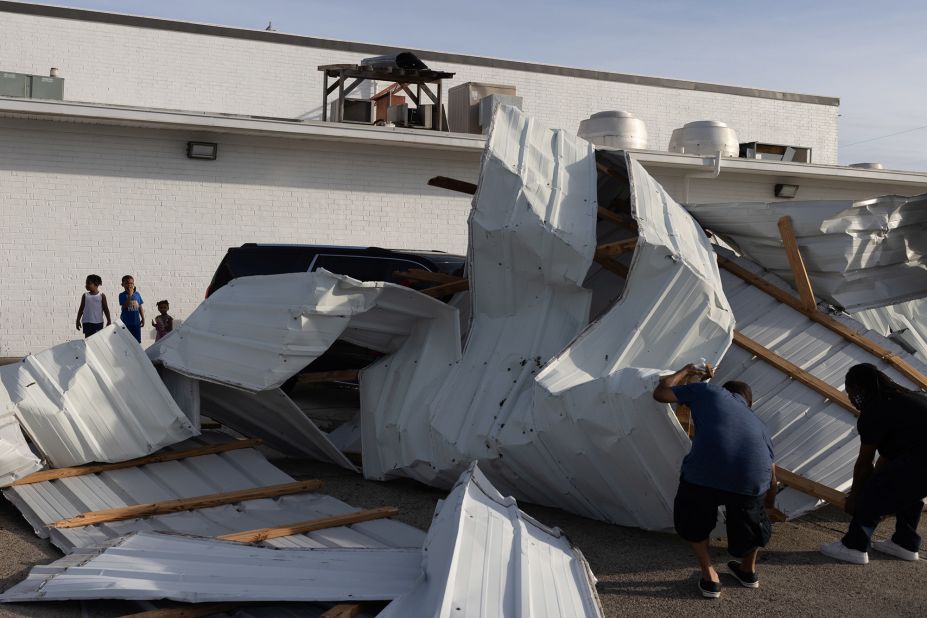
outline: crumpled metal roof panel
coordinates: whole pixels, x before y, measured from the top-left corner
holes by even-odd
[[[319,493],[305,493],[138,519],[74,528],[48,528],[47,524],[89,511],[287,483],[295,480],[253,449],[242,449],[215,454],[33,484],[17,485],[4,490],[4,494],[19,510],[40,536],[48,538],[66,553],[77,547],[89,547],[137,531],[167,532],[208,537],[352,512],[356,509],[332,497]],[[425,533],[389,518],[268,540],[263,544],[273,547],[420,547]],[[176,445],[179,450],[203,445],[199,439]]]
[[[17,364],[4,367],[0,372],[5,389],[0,389],[0,407],[12,407],[22,426],[51,464],[56,467],[72,466],[92,462],[117,462],[143,456],[196,435],[200,432],[180,410],[142,349],[119,321],[89,338],[68,342],[27,357]]]
[[[5,487],[14,481],[42,468],[42,464],[29,447],[11,407],[0,408],[0,487]]]
[[[97,599],[159,600],[166,599],[193,603],[232,601],[289,601],[293,602],[391,600],[411,590],[421,575],[421,549],[360,549],[328,548],[283,550],[237,543],[148,532],[138,532],[112,541],[105,547],[82,548],[51,564],[33,568],[26,579],[5,592],[0,598],[3,602]]]
[[[419,319],[433,316],[444,303],[399,285],[377,282],[362,282],[319,269],[311,273],[296,273],[238,278],[234,280],[201,303],[181,327],[149,348],[149,357],[167,367],[191,377],[255,391],[277,388],[325,352],[338,338],[381,352],[393,352],[407,339],[410,330]]]
[[[752,202],[690,205],[686,207],[700,223],[733,243],[747,256],[786,280],[792,281],[792,276],[777,224],[780,217],[790,216],[806,267],[817,294],[831,303],[850,311],[894,304],[927,296],[927,194],[909,198],[886,196],[864,201],[817,201],[758,203]]]
[[[773,442],[777,465],[840,491],[849,490],[859,445],[855,415],[742,348],[733,345],[718,367],[714,380],[719,383],[733,379],[745,381],[750,385],[754,396],[753,411],[764,421]],[[854,364],[865,362],[874,364],[900,384],[914,388],[914,384],[883,360],[859,347],[727,271],[721,270],[724,289],[734,311],[739,331],[768,349],[843,392],[845,372]],[[788,488],[777,499],[777,507],[789,517],[797,517],[819,505],[816,499]],[[894,343],[848,318],[834,318],[903,358],[920,371],[927,373],[927,367]],[[718,248],[718,253],[734,261],[741,267],[794,294],[785,282],[756,265],[725,250]]]
[[[386,618],[413,616],[449,618],[455,616],[494,618],[498,617],[565,618],[602,616],[602,611],[595,589],[595,579],[584,557],[559,530],[546,527],[520,511],[514,499],[501,495],[473,463],[446,499],[439,506],[426,540],[424,556],[424,577],[413,591],[391,603],[379,616]]]
[[[502,490],[531,501],[553,505],[610,522],[654,528],[669,527],[680,464],[690,443],[669,408],[651,400],[656,370],[701,357],[717,362],[729,344],[733,326],[709,243],[692,218],[638,165],[630,172],[636,202],[633,213],[642,232],[633,260],[630,281],[620,301],[587,329],[590,291],[582,287],[596,248],[597,177],[595,152],[588,144],[564,132],[548,130],[514,109],[502,105],[496,113],[485,156],[471,222],[471,291],[473,318],[462,360],[455,362],[453,349],[440,354],[427,337],[368,368],[361,375],[365,475],[378,478],[400,473],[434,484],[447,486],[469,460],[478,458],[485,471]],[[432,361],[422,362],[422,354],[432,354]]]
[[[205,411],[209,417],[244,435],[261,438],[269,445],[289,455],[330,462],[352,471],[358,471],[357,467],[333,444],[329,438],[282,390],[277,388],[254,393],[203,381],[199,389]]]
[[[886,336],[891,335],[892,340],[899,340],[915,352],[922,361],[927,361],[927,297],[893,305],[855,312],[852,316],[868,327]]]

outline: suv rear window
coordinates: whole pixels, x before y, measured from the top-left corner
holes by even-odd
[[[323,268],[333,273],[346,275],[362,281],[380,281],[397,282],[397,278],[392,274],[397,271],[404,271],[412,269],[421,269],[430,270],[421,263],[410,260],[364,255],[353,256],[345,255],[320,254],[315,257],[309,269],[313,271]]]

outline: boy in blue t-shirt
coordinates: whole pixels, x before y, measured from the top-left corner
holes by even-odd
[[[134,277],[130,275],[125,275],[122,279],[122,285],[125,291],[119,294],[118,298],[121,309],[120,319],[125,325],[128,331],[141,343],[141,327],[145,320],[144,316],[143,299],[135,288]]]

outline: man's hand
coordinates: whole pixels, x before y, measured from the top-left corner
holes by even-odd
[[[844,510],[848,515],[854,516],[858,499],[856,493],[851,491],[847,496],[845,501]]]
[[[81,322],[79,319],[76,322],[76,329],[79,331],[83,330],[82,329]]]
[[[678,401],[672,390],[672,387],[690,382],[694,379],[701,381],[708,379],[712,374],[710,366],[707,365],[703,368],[691,363],[674,373],[661,378],[659,383],[653,392],[653,398],[657,401],[663,403],[677,403]]]

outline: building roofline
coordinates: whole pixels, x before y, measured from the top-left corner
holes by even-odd
[[[838,97],[776,91],[754,88],[612,72],[522,61],[427,50],[401,48],[393,46],[329,39],[271,31],[225,26],[57,6],[25,3],[6,0],[0,0],[0,12],[4,12],[179,32],[360,53],[374,55],[410,50],[426,61],[444,62],[587,79],[702,92],[708,92],[775,100],[833,106],[839,106],[840,101]]]
[[[0,97],[0,118],[14,118],[109,126],[123,126],[221,134],[235,134],[267,137],[321,140],[399,147],[433,149],[479,155],[485,147],[486,136],[391,127],[377,127],[341,123],[261,117],[78,102]],[[735,158],[724,157],[722,161],[721,173],[764,175],[784,179],[815,178],[851,182],[886,183],[927,187],[927,172],[863,169],[843,166]],[[697,173],[714,167],[714,157],[649,150],[628,150],[629,156],[639,161],[649,170],[657,169],[674,170],[681,174]]]

